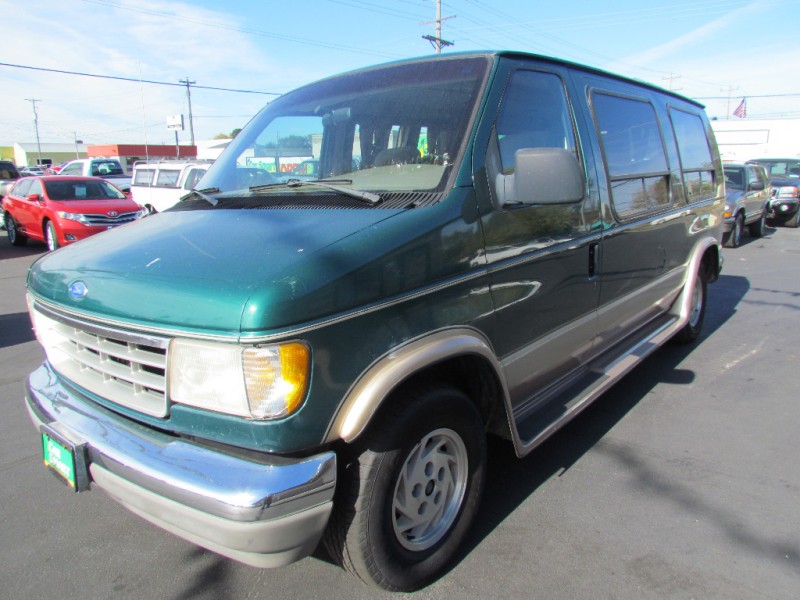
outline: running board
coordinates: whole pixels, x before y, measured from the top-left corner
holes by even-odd
[[[526,455],[578,414],[594,400],[666,342],[685,324],[677,315],[666,314],[655,320],[637,334],[621,342],[583,368],[579,373],[568,376],[554,389],[546,390],[514,413],[516,453],[521,457]]]

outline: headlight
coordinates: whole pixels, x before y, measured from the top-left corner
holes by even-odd
[[[307,392],[310,367],[310,349],[305,345],[297,342],[260,347],[206,342],[184,339],[175,339],[170,344],[168,360],[168,382],[170,399],[174,402],[247,418],[268,420],[283,418],[293,413],[302,405]]]
[[[799,193],[798,187],[794,186],[783,186],[778,189],[778,197],[798,197]]]
[[[57,212],[58,216],[63,219],[73,220],[81,223],[86,225],[90,224],[86,218],[85,215],[77,213],[63,212]]]
[[[726,204],[725,209],[724,217],[727,218],[731,217],[732,215],[732,210],[733,210],[731,205]]]

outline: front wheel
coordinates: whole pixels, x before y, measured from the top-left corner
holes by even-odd
[[[486,441],[482,420],[474,404],[459,390],[446,385],[431,383],[407,389],[379,415],[342,470],[333,514],[326,533],[325,544],[330,554],[348,570],[364,581],[392,591],[412,591],[424,586],[440,575],[454,558],[477,511],[485,479]]]
[[[59,244],[55,228],[52,221],[48,221],[46,225],[46,242],[49,250],[53,251],[59,248]]]
[[[744,218],[740,212],[735,218],[731,231],[725,236],[724,245],[731,248],[738,248],[741,244],[744,227]]]
[[[758,221],[754,222],[749,225],[749,232],[750,236],[754,238],[758,238],[762,237],[765,233],[766,221],[766,211],[764,210],[761,215]]]

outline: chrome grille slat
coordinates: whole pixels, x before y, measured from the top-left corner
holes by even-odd
[[[106,226],[113,225],[117,225],[134,221],[137,213],[133,212],[134,213],[123,213],[116,216],[117,217],[112,217],[106,214],[85,214],[84,217],[91,225],[101,225]]]
[[[74,317],[59,319],[59,315],[50,309],[45,316],[35,305],[32,311],[37,336],[42,344],[52,367],[58,374],[91,392],[115,403],[157,417],[167,417],[166,378],[166,350],[169,339],[153,339],[153,345],[143,344],[141,336],[114,328],[103,331],[97,324],[87,323],[85,327]]]
[[[73,341],[102,354],[112,356],[117,359],[124,360],[146,365],[152,367],[165,369],[165,355],[151,352],[144,350],[140,350],[138,345],[134,344],[122,344],[115,342],[109,342],[107,338],[103,338],[93,334],[89,334],[79,330],[74,330],[76,338]]]

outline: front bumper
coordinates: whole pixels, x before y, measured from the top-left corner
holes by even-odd
[[[775,198],[771,200],[768,206],[768,218],[783,218],[787,219],[794,215],[800,206],[800,201],[798,198],[790,197],[784,198]]]
[[[127,420],[87,400],[60,379],[46,362],[29,376],[26,389],[27,407],[31,418],[39,430],[49,429],[75,445],[84,447],[91,486],[100,488],[119,503],[150,522],[194,543],[244,563],[259,567],[277,567],[301,559],[314,551],[326,526],[332,506],[336,474],[336,458],[334,452],[325,452],[305,458],[296,459],[250,454],[244,457],[172,436]]]

